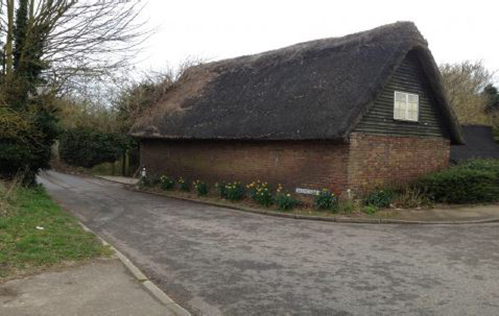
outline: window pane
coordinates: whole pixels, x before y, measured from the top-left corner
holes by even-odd
[[[407,114],[409,114],[407,119],[413,121],[417,121],[418,117],[418,112],[416,111],[409,111],[409,113]]]
[[[406,105],[405,100],[403,101],[397,101],[395,102],[394,113],[394,118],[397,119],[404,119],[406,110]]]
[[[395,103],[395,109],[404,109],[405,107],[405,102],[397,101]]]
[[[419,111],[419,95],[395,91],[394,96],[394,119],[416,121],[418,121]]]
[[[395,101],[401,101],[405,102],[406,100],[406,95],[405,93],[395,92]]]
[[[405,109],[401,109],[399,112],[399,117],[397,118],[402,119],[406,119],[406,113]]]
[[[419,96],[417,95],[411,95],[411,93],[408,97],[409,105],[409,120],[416,121],[418,121],[419,105]]]

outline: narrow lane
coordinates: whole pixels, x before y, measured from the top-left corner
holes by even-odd
[[[499,224],[457,226],[365,225],[301,221],[269,217],[129,191],[118,184],[96,179],[63,174],[51,171],[41,175],[40,180],[51,195],[84,223],[129,256],[142,270],[181,305],[197,315],[499,315]]]

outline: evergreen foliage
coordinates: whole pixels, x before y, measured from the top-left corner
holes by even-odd
[[[69,165],[78,167],[91,168],[99,164],[107,162],[115,162],[128,148],[132,147],[130,140],[127,136],[116,133],[106,133],[86,128],[75,128],[65,131],[60,138],[60,155],[62,160]]]

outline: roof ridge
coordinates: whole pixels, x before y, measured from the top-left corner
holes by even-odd
[[[281,55],[287,52],[290,53],[289,59],[309,50],[316,49],[332,49],[346,44],[351,43],[353,47],[357,47],[359,43],[366,44],[375,41],[379,41],[379,38],[385,33],[392,33],[397,29],[402,32],[396,35],[400,36],[391,40],[383,39],[383,42],[399,42],[403,39],[417,41],[417,44],[427,46],[427,42],[419,31],[419,30],[413,21],[397,21],[397,22],[354,33],[336,37],[329,37],[302,42],[262,52],[217,60],[193,66],[193,68],[215,68],[218,66],[230,66],[236,63],[247,64],[257,61],[262,58]],[[353,43],[354,38],[359,38],[358,42]]]

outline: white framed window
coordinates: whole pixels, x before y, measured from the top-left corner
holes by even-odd
[[[394,96],[394,119],[398,120],[413,121],[417,122],[419,118],[419,95],[415,94],[406,93],[406,92],[395,91]]]

